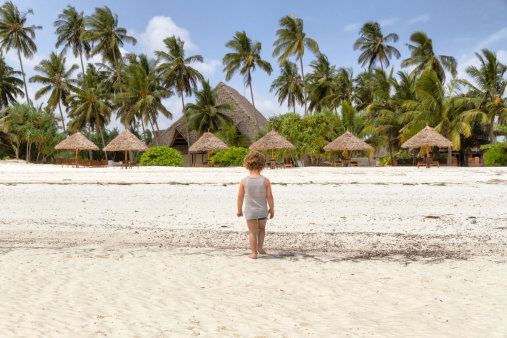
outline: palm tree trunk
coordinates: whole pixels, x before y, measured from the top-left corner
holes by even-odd
[[[30,102],[27,89],[26,80],[24,71],[22,63],[22,61],[20,53],[20,49],[18,47],[18,55],[20,63],[21,69],[22,74],[24,83],[25,91],[27,102],[27,104],[30,104]]]
[[[82,68],[83,76],[84,77],[85,72],[84,67],[82,55],[82,47],[80,47],[80,59]]]
[[[304,95],[305,111],[304,116],[308,115],[307,114],[307,97],[306,84],[304,74],[303,67],[302,58],[300,58],[301,68],[302,73],[302,77],[304,88]]]
[[[99,127],[99,130],[101,137],[103,145],[103,148],[105,148],[105,143],[101,127]],[[106,161],[108,160],[107,152],[105,151],[104,150]]]
[[[141,122],[141,124],[143,132],[143,137],[145,137],[145,129],[144,122],[142,118],[140,118]]]
[[[496,143],[496,141],[494,133],[494,120],[495,116],[494,115],[491,119],[490,124],[490,143],[492,144]]]
[[[447,162],[447,166],[452,166],[452,147],[448,147],[448,153]]]
[[[389,137],[388,141],[389,145],[390,159],[391,165],[394,166],[393,152],[391,140],[391,137]]]
[[[149,120],[152,128],[153,134],[154,135],[155,135],[156,146],[159,146],[158,139],[158,133],[155,133],[155,132],[152,120],[151,119],[150,117]]]
[[[26,163],[29,163],[29,137],[27,141],[26,157]]]
[[[250,85],[251,96],[252,100],[252,104],[254,107],[255,110],[255,107],[253,93],[251,80],[250,67],[248,70],[248,77],[250,80],[249,87]]]
[[[88,127],[89,135],[89,137],[88,137],[91,142],[91,126],[89,123]],[[92,151],[90,148],[89,153],[89,159],[92,160]]]
[[[190,166],[193,166],[193,161],[191,156],[190,155],[190,147],[189,128],[189,124],[187,120],[186,137],[187,135],[187,150],[188,154],[190,157]],[[180,93],[182,101],[182,111],[183,117],[185,114],[185,109],[183,91],[180,92]]]
[[[62,124],[65,135],[66,134],[66,130],[64,120],[63,113],[61,107],[60,101],[58,101],[58,104],[61,115],[62,120]]]

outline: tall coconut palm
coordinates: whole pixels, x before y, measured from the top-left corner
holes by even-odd
[[[414,73],[418,74],[432,70],[436,72],[439,80],[443,83],[445,82],[445,71],[449,71],[454,78],[457,74],[457,61],[453,56],[436,55],[433,49],[432,40],[428,38],[427,33],[420,31],[412,34],[410,38],[413,44],[406,44],[411,52],[411,57],[402,61],[401,66],[404,67],[415,66]]]
[[[339,107],[343,102],[356,103],[361,103],[360,99],[357,93],[354,76],[352,68],[344,68],[342,67],[337,70],[335,79],[332,84],[333,89],[332,93],[322,99],[329,106],[335,108]]]
[[[59,54],[52,52],[49,59],[46,59],[40,62],[40,64],[35,67],[35,71],[42,74],[33,76],[28,80],[32,83],[37,83],[46,85],[35,93],[35,100],[46,94],[51,93],[51,94],[47,102],[49,106],[54,109],[57,105],[61,114],[63,130],[66,133],[65,123],[61,106],[61,102],[65,103],[66,98],[70,93],[73,86],[77,81],[71,78],[72,74],[79,67],[76,65],[72,65],[67,71],[65,68],[66,57],[63,56],[63,51]]]
[[[252,42],[252,40],[246,35],[245,31],[239,32],[238,30],[232,40],[229,41],[224,45],[234,51],[226,54],[223,59],[224,71],[226,71],[226,79],[228,82],[237,71],[244,76],[244,82],[246,86],[250,87],[252,102],[252,104],[255,108],[252,86],[251,82],[252,82],[251,72],[255,71],[256,67],[258,67],[269,75],[272,73],[272,67],[270,63],[261,59],[260,53],[261,49],[261,43],[257,41]]]
[[[16,102],[16,96],[25,97],[23,91],[19,88],[23,86],[23,81],[17,77],[22,73],[13,69],[13,68],[6,64],[4,58],[0,56],[0,109],[2,109],[15,102]]]
[[[96,43],[95,47],[91,50],[91,55],[102,54],[103,58],[113,63],[117,72],[119,80],[121,80],[120,58],[122,59],[120,48],[127,42],[134,45],[138,42],[134,37],[127,35],[127,29],[118,26],[118,18],[117,14],[113,14],[109,8],[106,6],[103,8],[95,8],[95,13],[85,18],[85,26],[87,29],[84,34],[84,40]]]
[[[270,88],[270,92],[274,91],[278,98],[280,105],[280,107],[287,98],[288,110],[292,106],[295,112],[296,103],[302,103],[304,99],[303,82],[298,72],[297,66],[294,62],[286,61],[280,66],[280,76],[273,81]]]
[[[73,87],[73,94],[66,99],[70,107],[70,116],[75,119],[73,123],[80,125],[84,125],[93,121],[96,129],[99,130],[101,136],[103,147],[105,147],[105,143],[102,129],[106,124],[110,122],[111,112],[114,106],[112,102],[112,94],[108,91],[107,86],[102,83],[95,87],[88,87],[85,82],[83,88]],[[107,152],[105,154],[106,160],[108,159]]]
[[[470,66],[466,69],[467,74],[475,81],[476,86],[467,81],[461,81],[470,89],[465,99],[459,100],[461,102],[472,104],[474,108],[466,111],[464,115],[468,121],[480,119],[485,123],[489,123],[489,133],[490,143],[495,143],[494,124],[496,119],[507,122],[507,107],[505,93],[507,82],[504,77],[507,67],[498,60],[496,53],[483,48],[482,55],[475,53],[480,63],[480,67]]]
[[[391,33],[385,36],[383,35],[379,23],[375,22],[366,22],[359,32],[360,37],[356,41],[353,46],[354,50],[358,49],[362,51],[358,59],[358,63],[363,67],[368,66],[368,70],[371,72],[375,65],[380,64],[382,69],[389,67],[391,59],[393,55],[397,58],[401,57],[399,51],[394,46],[386,44],[390,42],[397,42],[399,38],[397,34]]]
[[[279,24],[282,28],[276,31],[278,38],[272,45],[276,47],[273,52],[273,57],[280,55],[278,59],[278,63],[282,64],[291,56],[295,55],[297,60],[299,60],[301,65],[301,71],[304,89],[305,116],[307,112],[307,94],[302,59],[305,51],[305,47],[307,48],[316,55],[320,54],[319,48],[317,42],[310,38],[306,37],[306,33],[303,32],[303,20],[292,15],[288,15],[280,19]]]
[[[125,115],[124,118],[139,116],[143,118],[145,123],[149,121],[155,124],[157,128],[156,141],[158,146],[158,139],[160,132],[157,121],[159,113],[172,120],[172,115],[170,111],[166,109],[160,100],[172,96],[172,92],[162,87],[161,82],[156,73],[156,68],[148,72],[145,66],[139,63],[132,63],[125,72],[124,77],[123,91],[116,95],[115,101],[120,102],[127,102],[128,110],[128,115]],[[129,122],[123,120],[124,123]]]
[[[69,5],[62,13],[58,15],[58,19],[53,23],[56,28],[57,40],[55,47],[58,48],[63,44],[63,52],[65,52],[69,49],[71,49],[74,56],[77,57],[79,54],[83,75],[85,72],[83,60],[83,52],[87,58],[91,50],[89,42],[84,39],[85,23],[84,16],[84,12],[78,13],[75,8]]]
[[[183,114],[185,113],[185,109],[184,96],[190,96],[193,90],[197,90],[197,81],[203,81],[203,77],[199,71],[189,65],[195,62],[203,62],[203,59],[201,55],[196,55],[185,57],[184,43],[185,42],[178,37],[177,39],[174,35],[163,40],[168,52],[162,51],[156,51],[155,53],[161,63],[158,69],[163,75],[162,81],[169,87],[174,87],[179,96],[181,97]],[[188,124],[187,126],[187,130],[188,150],[190,147]]]
[[[188,103],[185,107],[185,118],[188,122],[190,130],[196,130],[200,135],[207,131],[214,132],[218,131],[223,128],[229,123],[232,123],[232,119],[223,112],[226,110],[232,110],[232,105],[228,103],[217,104],[217,88],[212,89],[208,81],[202,81],[202,90],[195,90],[193,91],[196,101],[195,103]]]
[[[26,58],[31,58],[37,51],[37,47],[33,40],[35,37],[35,30],[43,28],[40,26],[26,26],[27,16],[29,14],[33,14],[33,10],[29,9],[25,12],[21,13],[16,6],[10,1],[6,1],[0,8],[0,49],[7,52],[11,49],[16,49],[17,51],[22,73],[27,103],[30,104],[30,100],[28,94],[26,80],[21,57],[21,53]]]
[[[325,102],[324,98],[332,94],[335,89],[335,83],[337,75],[335,68],[337,66],[331,64],[325,54],[321,54],[318,59],[311,62],[310,66],[314,70],[307,76],[308,90],[309,111],[320,111],[325,107],[330,108],[330,105]]]
[[[401,114],[399,118],[399,122],[404,125],[400,132],[400,137],[402,142],[407,140],[428,125],[453,142],[453,149],[460,149],[461,136],[468,137],[471,135],[470,124],[466,122],[462,113],[457,108],[457,104],[455,95],[456,86],[451,86],[447,88],[442,84],[436,72],[432,71],[423,73],[417,82],[416,87],[416,92],[417,100],[406,100],[403,105],[406,111]],[[451,150],[449,147],[449,152],[448,161],[451,157]],[[453,84],[458,83],[453,80]]]

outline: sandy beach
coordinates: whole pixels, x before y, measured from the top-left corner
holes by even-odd
[[[111,169],[67,168],[51,165],[32,165],[0,161],[0,269],[0,336],[46,336],[172,337],[176,336],[245,337],[353,336],[408,337],[507,337],[507,285],[507,168],[443,168],[420,169],[409,167],[375,168],[298,168],[263,172],[272,182],[277,214],[267,227],[266,248],[269,254],[255,261],[248,260],[248,234],[244,220],[235,217],[238,182],[247,173],[241,168],[167,168],[155,167],[127,170]]]

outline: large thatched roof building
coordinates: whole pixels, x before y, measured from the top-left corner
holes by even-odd
[[[255,136],[258,131],[268,128],[268,121],[245,97],[232,88],[221,82],[217,86],[217,104],[229,103],[233,106],[232,110],[223,112],[232,119],[234,125],[242,135],[245,135],[251,142],[255,141]],[[199,137],[197,131],[191,131],[187,140],[187,127],[183,124],[182,117],[173,123],[168,129],[160,131],[159,140],[159,145],[162,145],[174,148],[184,155],[184,165],[189,165],[188,150],[188,141],[191,145],[196,142]],[[149,145],[151,147],[156,146],[155,137]]]

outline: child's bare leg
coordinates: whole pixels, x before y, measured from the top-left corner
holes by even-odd
[[[258,220],[258,238],[257,249],[260,254],[266,254],[265,250],[263,248],[263,244],[265,236],[265,228],[267,221],[267,219],[263,220]]]
[[[249,258],[256,259],[257,257],[258,227],[258,220],[247,220],[247,224],[249,229],[249,240],[252,253],[249,257]]]

